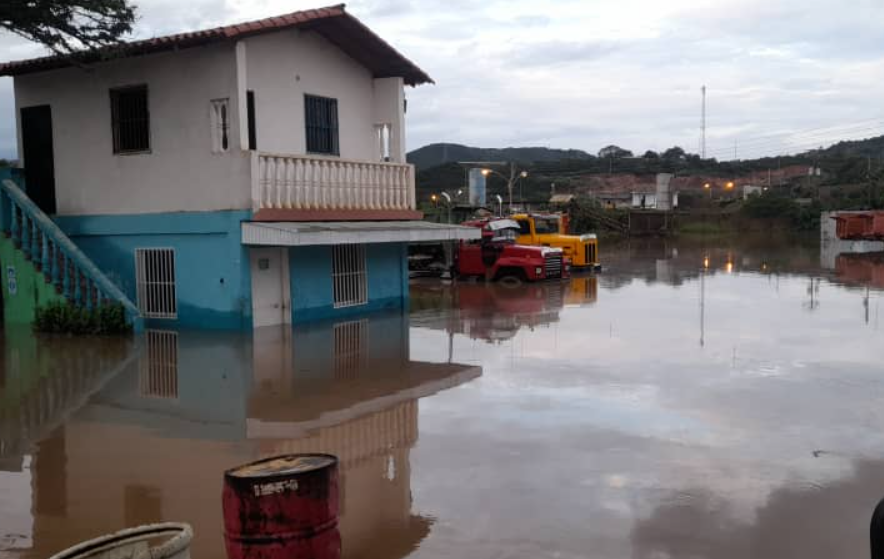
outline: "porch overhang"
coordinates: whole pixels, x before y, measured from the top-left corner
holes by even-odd
[[[366,244],[400,242],[417,243],[468,240],[477,240],[481,238],[480,228],[416,221],[363,222],[343,221],[340,222],[242,222],[242,244],[253,246],[307,246],[349,244]]]

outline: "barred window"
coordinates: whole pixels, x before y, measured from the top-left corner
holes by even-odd
[[[305,95],[305,116],[307,153],[339,155],[338,118],[337,101],[336,99],[310,95]]]
[[[212,147],[212,152],[217,153],[226,152],[229,148],[229,100],[226,98],[222,99],[216,99],[211,101],[211,109]]]
[[[146,351],[142,357],[140,363],[139,385],[140,393],[144,396],[174,399],[178,399],[178,333],[173,331],[153,330],[145,331]]]
[[[156,318],[173,319],[177,318],[176,271],[174,249],[136,249],[136,282],[138,305],[143,315],[148,318]]]
[[[334,325],[334,373],[336,379],[342,379],[357,378],[362,370],[366,367],[368,355],[368,322],[365,318],[361,320],[344,322]]]
[[[148,90],[146,84],[122,88],[110,89],[113,142],[113,150],[114,154],[146,152],[150,150],[150,132],[148,98]]]
[[[340,308],[361,305],[367,303],[367,286],[365,245],[338,245],[333,247],[333,264],[332,268],[334,299],[334,308]]]

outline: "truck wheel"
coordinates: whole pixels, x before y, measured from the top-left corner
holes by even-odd
[[[514,287],[519,286],[527,280],[523,270],[504,270],[499,273],[497,280],[503,285],[509,287]]]

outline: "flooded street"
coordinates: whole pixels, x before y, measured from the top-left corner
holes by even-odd
[[[0,379],[0,557],[41,559],[80,541],[129,526],[163,520],[189,522],[195,530],[194,559],[224,558],[220,502],[223,470],[266,455],[311,451],[333,453],[341,459],[341,534],[345,558],[650,558],[675,557],[813,559],[868,557],[868,520],[884,489],[884,310],[884,260],[836,258],[834,269],[824,268],[815,242],[774,245],[767,239],[757,243],[642,240],[602,249],[606,272],[561,283],[508,286],[414,280],[408,314],[377,314],[343,322],[233,334],[152,331],[131,341],[37,338],[28,331],[5,331]]]

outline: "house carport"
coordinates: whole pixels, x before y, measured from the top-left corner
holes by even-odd
[[[243,222],[242,227],[242,245],[249,247],[252,284],[252,302],[254,327],[327,318],[339,318],[375,310],[405,306],[408,298],[408,267],[407,248],[409,243],[453,242],[480,238],[482,232],[479,228],[415,221],[389,222]],[[341,301],[339,278],[342,272],[340,261],[342,245],[356,247],[346,272],[354,273],[355,290],[365,295],[357,302]]]

